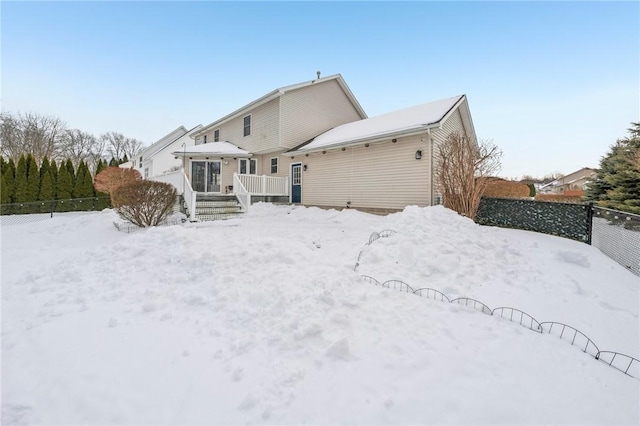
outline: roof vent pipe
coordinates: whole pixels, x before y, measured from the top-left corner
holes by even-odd
[[[317,79],[320,79],[320,76],[321,72],[320,71],[316,71],[317,77]]]

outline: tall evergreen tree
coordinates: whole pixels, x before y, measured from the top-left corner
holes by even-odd
[[[88,198],[94,196],[94,192],[93,183],[89,169],[85,162],[81,161],[78,167],[76,181],[73,191],[74,198]]]
[[[53,193],[54,199],[58,199],[57,194],[57,189],[58,171],[58,167],[57,163],[53,160],[52,160],[49,165],[51,177],[53,188]]]
[[[5,162],[5,166],[2,172],[2,183],[0,189],[0,195],[2,199],[2,204],[10,203],[14,203],[15,193],[15,177],[16,169],[13,160],[9,158],[9,162]]]
[[[12,177],[10,179],[10,173],[6,172],[1,175],[0,186],[0,204],[7,204],[11,203],[11,197],[12,199],[11,193],[13,189],[11,186],[15,183]]]
[[[640,171],[634,164],[634,159],[640,154],[640,123],[632,123],[632,128],[628,129],[630,136],[616,141],[607,154],[601,160],[596,178],[589,184],[586,194],[586,199],[597,202],[601,206],[633,213],[640,214]]]
[[[28,199],[29,202],[34,202],[38,200],[38,196],[40,191],[40,172],[37,164],[34,157],[30,153],[27,157],[27,177]]]
[[[75,186],[76,178],[76,172],[75,168],[71,159],[69,157],[64,164],[70,177],[71,177],[72,187]]]
[[[7,163],[1,155],[0,157],[0,174],[3,174],[6,169],[7,165],[8,165]]]
[[[97,164],[94,176],[98,174],[107,167],[107,164],[101,159],[99,159]]]
[[[54,196],[54,186],[52,178],[51,170],[51,166],[46,155],[43,159],[42,164],[40,170],[40,189],[38,197],[38,201],[44,201],[53,200]]]
[[[95,195],[98,199],[94,209],[101,210],[110,206],[110,197],[108,193],[101,192],[95,189],[95,176],[96,176],[105,169],[106,169],[108,165],[107,162],[100,159],[96,167],[96,172],[94,178],[92,182],[94,185],[94,191]]]
[[[58,172],[56,191],[56,199],[67,200],[72,198],[73,185],[71,176],[68,169],[65,164],[61,164],[61,166]]]
[[[15,179],[15,190],[14,199],[16,203],[23,203],[28,201],[28,193],[27,170],[27,161],[25,156],[21,155],[16,168]]]
[[[113,166],[117,166],[119,164],[117,160],[113,157],[112,157],[108,164],[108,166],[113,167]]]

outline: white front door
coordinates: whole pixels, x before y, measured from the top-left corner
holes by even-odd
[[[194,191],[199,192],[207,192],[220,193],[222,188],[221,181],[221,161],[191,161],[191,183]]]

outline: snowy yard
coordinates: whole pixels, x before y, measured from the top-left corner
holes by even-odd
[[[439,424],[638,424],[640,420],[640,380],[629,377],[553,335],[536,333],[515,323],[456,304],[450,304],[375,286],[359,277],[366,274],[379,280],[400,279],[415,288],[432,287],[452,298],[464,296],[479,300],[490,307],[509,306],[525,311],[539,321],[557,321],[576,327],[603,349],[640,357],[639,303],[640,279],[587,244],[542,234],[480,226],[441,207],[413,208],[384,217],[358,212],[257,204],[247,216],[224,221],[155,228],[128,235],[115,230],[113,211],[60,214],[49,220],[2,227],[2,424],[131,425],[186,424]],[[397,231],[366,246],[370,233],[386,229]],[[362,249],[358,270],[353,268]]]

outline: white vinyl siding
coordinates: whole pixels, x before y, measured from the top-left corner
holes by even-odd
[[[431,171],[429,155],[430,146],[426,132],[423,137],[399,138],[397,143],[388,142],[372,144],[367,148],[363,145],[327,151],[326,154],[314,153],[308,157],[300,156],[295,158],[307,167],[307,171],[303,171],[302,204],[332,207],[346,207],[349,200],[351,208],[369,208],[402,209],[408,205],[426,206],[431,204],[430,181]],[[415,160],[416,150],[422,150],[422,160]]]
[[[280,147],[290,149],[336,126],[361,119],[360,115],[341,88],[335,80],[330,80],[286,93],[282,96],[280,109],[281,119],[281,125]]]
[[[219,130],[219,134],[222,139],[253,153],[258,154],[278,150],[278,125],[279,99],[276,99],[251,110],[251,135],[244,137],[244,118],[247,114],[235,118],[222,124],[214,130],[210,130],[207,134],[210,134],[210,138],[213,138],[215,130]]]

